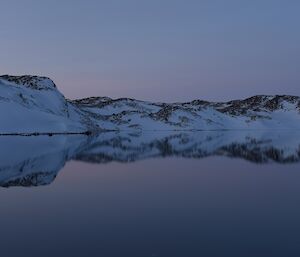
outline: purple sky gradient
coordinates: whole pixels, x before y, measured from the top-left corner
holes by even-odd
[[[128,97],[159,101],[186,101],[198,98],[210,100],[227,100],[235,98],[242,98],[257,94],[287,94],[300,95],[300,1],[288,0],[254,0],[250,1],[232,0],[206,0],[200,1],[184,0],[109,0],[103,1],[79,0],[2,0],[0,11],[0,70],[2,74],[32,74],[50,76],[67,98],[77,98],[93,96]]]

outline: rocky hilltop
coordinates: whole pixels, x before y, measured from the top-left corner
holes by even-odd
[[[200,100],[182,103],[155,103],[127,98],[113,99],[106,97],[94,97],[76,100],[68,100],[61,94],[52,80],[46,77],[28,76],[13,76],[5,75],[0,77],[0,115],[1,119],[0,134],[77,133],[130,130],[203,130],[286,129],[300,129],[300,100],[299,96],[278,95],[274,96],[268,95],[260,95],[241,100],[235,100],[227,102],[211,102]]]

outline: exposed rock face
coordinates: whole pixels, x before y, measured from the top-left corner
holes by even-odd
[[[18,76],[2,75],[0,78],[1,79],[14,83],[18,85],[27,87],[32,89],[39,90],[45,90],[54,89],[57,87],[56,86],[52,80],[46,77],[32,76],[28,75]]]
[[[279,95],[273,96],[259,95],[248,98],[244,100],[236,100],[221,104],[217,104],[217,110],[223,113],[228,113],[234,115],[238,115],[245,114],[249,111],[257,112],[266,111],[274,111],[280,109],[284,109],[284,103],[296,104],[300,104],[300,98],[296,96]]]

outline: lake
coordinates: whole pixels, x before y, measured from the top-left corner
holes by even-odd
[[[15,256],[73,256],[128,256],[135,257],[172,256],[238,257],[267,256],[300,256],[300,131],[263,131],[157,132],[135,132],[105,133],[89,137],[85,136],[70,136],[0,137],[0,191],[1,212],[0,216],[1,238],[1,255],[6,257]]]

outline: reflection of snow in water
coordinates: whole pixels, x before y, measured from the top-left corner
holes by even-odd
[[[271,162],[286,163],[298,162],[300,158],[300,132],[296,131],[226,131],[204,132],[151,132],[142,133],[116,132],[102,133],[94,137],[82,136],[56,136],[50,137],[46,136],[30,137],[0,137],[0,185],[5,186],[33,186],[50,184],[68,160],[74,159],[82,161],[97,163],[106,163],[114,161],[121,162],[131,162],[151,158],[167,157],[202,158],[209,156],[226,156],[240,158],[257,163],[267,163]]]

